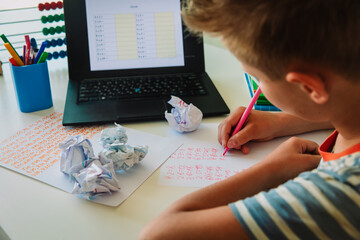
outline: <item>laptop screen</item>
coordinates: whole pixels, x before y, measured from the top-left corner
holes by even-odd
[[[90,70],[95,71],[133,69],[140,69],[164,67],[176,67],[185,65],[184,54],[182,25],[180,12],[181,8],[179,0],[115,0],[108,0],[107,2],[96,0],[85,0],[89,52]]]

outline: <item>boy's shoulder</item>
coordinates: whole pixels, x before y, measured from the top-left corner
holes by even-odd
[[[336,176],[344,176],[357,175],[356,173],[360,174],[360,151],[357,152],[353,153],[352,153],[348,155],[340,157],[339,159],[324,162],[322,161],[319,165],[317,169],[313,170],[313,172],[321,172],[330,174]]]
[[[360,218],[360,151],[332,161],[321,163],[318,168],[308,172],[304,172],[294,179],[287,182],[274,189],[267,192],[262,192],[250,198],[229,205],[241,224],[247,231],[249,235],[255,238],[262,238],[265,236],[271,239],[275,238],[326,239],[324,238],[337,239],[350,238],[360,239],[360,232],[357,228]]]
[[[320,163],[318,168],[312,171],[318,174],[327,180],[327,181],[331,179],[335,181],[355,187],[360,192],[360,151],[341,157],[338,159]],[[309,173],[304,173],[299,175],[305,177]]]
[[[331,170],[332,172],[343,173],[345,168],[352,168],[357,169],[355,168],[360,168],[360,150],[359,151],[337,158],[339,159],[323,162],[323,161],[320,163],[318,168],[312,171],[327,171]]]

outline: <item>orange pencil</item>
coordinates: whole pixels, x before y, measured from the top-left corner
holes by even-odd
[[[16,53],[14,49],[10,44],[11,43],[5,43],[4,45],[14,59],[19,66],[24,66],[24,64],[22,60],[20,58]]]

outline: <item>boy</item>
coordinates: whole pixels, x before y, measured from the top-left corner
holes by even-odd
[[[224,147],[239,148],[244,152],[248,152],[248,148],[240,146],[250,140],[266,140],[274,137],[334,126],[336,130],[318,149],[317,143],[297,138],[291,138],[282,144],[258,164],[232,177],[202,189],[180,199],[144,228],[140,238],[147,239],[360,239],[360,113],[358,105],[360,101],[360,0],[285,0],[256,0],[252,1],[232,0],[187,0],[184,6],[183,16],[186,24],[194,31],[204,31],[220,36],[232,53],[242,62],[244,70],[259,80],[264,94],[272,103],[286,112],[281,114],[252,112],[244,129],[236,136],[229,139],[231,128],[238,121],[243,109],[239,109],[224,121],[219,128],[219,141]],[[256,128],[260,122],[271,127],[267,130]]]

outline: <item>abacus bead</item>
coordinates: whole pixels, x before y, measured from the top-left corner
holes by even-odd
[[[54,27],[50,27],[49,31],[51,35],[54,35],[56,31]]]
[[[57,23],[60,19],[60,16],[57,14],[54,15],[54,19]]]
[[[51,15],[50,14],[47,18],[49,23],[52,23],[54,21],[54,17]]]
[[[60,57],[62,58],[66,57],[66,52],[63,50],[61,50],[60,53]]]
[[[63,44],[63,40],[59,38],[57,41],[57,45],[60,46],[64,45]]]
[[[53,56],[52,53],[48,53],[48,55],[47,59],[50,60],[51,60]]]
[[[58,8],[61,9],[63,8],[63,2],[59,1],[57,3]]]
[[[57,7],[57,3],[55,2],[51,2],[51,8],[55,10]]]
[[[53,39],[51,41],[51,45],[54,47],[58,46],[57,45],[57,40]]]
[[[58,59],[59,57],[59,53],[57,52],[53,52],[53,57],[54,59]]]
[[[56,26],[56,31],[58,34],[62,32],[62,27],[60,26]]]
[[[43,30],[42,31],[45,36],[49,34],[49,29],[47,28],[43,28]]]
[[[41,22],[45,24],[46,22],[47,24],[47,17],[46,16],[42,16],[41,18]]]
[[[48,40],[46,40],[46,45],[47,43],[46,48],[50,48],[52,45],[52,43]]]
[[[50,3],[46,2],[44,6],[44,7],[46,10],[50,10]]]
[[[60,20],[64,21],[64,14],[62,14],[64,13],[60,14]]]
[[[40,3],[39,2],[38,7],[39,11],[43,11],[44,9],[44,4]]]

